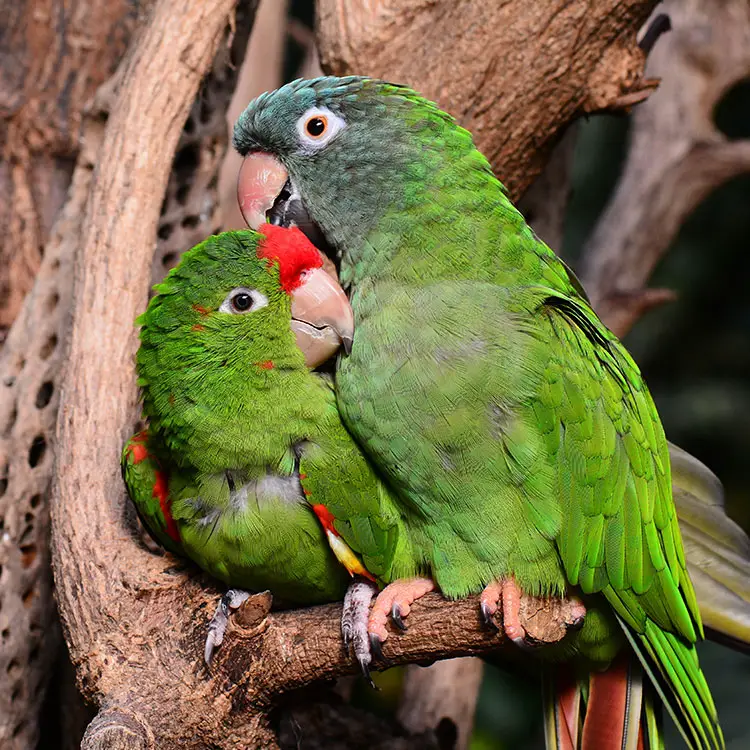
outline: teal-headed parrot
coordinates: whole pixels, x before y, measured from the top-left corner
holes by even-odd
[[[668,444],[653,401],[634,359],[595,314],[574,274],[531,230],[465,129],[452,117],[408,87],[352,75],[295,81],[250,102],[235,124],[233,143],[244,159],[238,182],[239,206],[252,229],[268,223],[301,229],[335,264],[354,311],[355,333],[349,356],[339,357],[336,375],[337,406],[348,430],[389,486],[409,538],[415,574],[386,587],[375,600],[367,628],[375,649],[387,636],[387,618],[401,622],[412,601],[435,587],[450,599],[481,592],[481,611],[488,622],[501,609],[504,632],[521,646],[527,641],[518,613],[521,595],[579,597],[587,612],[570,663],[592,680],[570,700],[589,703],[582,730],[573,719],[555,740],[559,747],[616,748],[661,742],[652,712],[644,711],[641,728],[627,716],[640,715],[641,699],[627,680],[633,653],[691,748],[724,748],[716,710],[695,650],[703,628],[675,511]],[[611,718],[622,705],[632,709],[620,725]],[[625,678],[619,682],[608,678],[609,664]],[[557,717],[573,716],[561,700]]]

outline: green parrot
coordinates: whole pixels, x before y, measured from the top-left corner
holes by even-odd
[[[251,523],[242,528],[240,516],[220,518],[216,527],[221,536],[209,538],[208,543],[190,556],[234,587],[271,588],[294,604],[340,599],[345,587],[342,572],[327,549],[322,531],[312,520],[307,500],[299,486],[297,503],[276,508],[273,496],[263,497],[255,484],[258,506],[243,517]],[[195,348],[194,334],[202,332],[200,318],[212,314],[212,308],[249,279],[263,278],[256,255],[244,249],[256,250],[265,239],[248,232],[217,236],[189,252],[148,308],[162,311],[142,316],[144,346],[138,362],[159,356],[159,361],[142,384],[145,394],[172,387],[188,361],[200,362],[206,352]],[[732,579],[742,580],[736,566],[739,561],[748,570],[747,538],[721,512],[721,484],[701,463],[670,445],[678,470],[673,476],[676,498],[691,509],[692,533],[701,552],[697,559],[705,580],[716,579],[719,570],[722,596],[714,597],[715,585],[704,588],[718,629],[736,641],[747,641],[748,608],[746,591],[726,602]],[[196,518],[176,519],[171,510],[174,492],[193,484],[189,492],[197,495],[194,467],[164,448],[165,443],[144,430],[129,441],[123,453],[123,468],[130,495],[147,527],[162,545],[177,555],[191,554],[183,547],[182,536],[191,537]],[[309,399],[320,391],[321,377],[306,371],[306,364],[317,364],[337,347],[338,336],[308,335],[316,331],[300,320],[337,321],[345,339],[351,324],[341,299],[326,279],[309,278],[292,292],[290,306],[282,305],[277,310],[280,319],[255,320],[254,328],[265,336],[251,359],[263,363],[261,370],[269,369],[270,356],[279,357],[279,347],[267,344],[269,329],[296,332],[295,344],[303,349],[305,364],[297,360],[296,368],[303,376],[291,389],[283,382],[269,384],[284,399]],[[333,503],[312,505],[338,558],[352,572],[371,577],[348,547],[346,539],[359,549],[373,549],[376,555],[364,558],[371,568],[380,574],[379,583],[390,581],[395,573],[376,559],[382,541],[369,532],[370,517],[362,527],[334,519],[333,510],[343,519],[347,518],[346,502],[342,508],[330,486],[322,483],[316,496],[333,498]],[[234,588],[223,597],[208,633],[206,659],[221,642],[229,609],[238,606],[247,594]],[[263,231],[276,235],[277,245],[265,246],[264,255],[284,264],[290,250],[309,250],[300,234],[268,226]],[[367,465],[362,471],[359,455],[350,455],[351,445],[344,451],[333,451],[330,455],[347,457],[343,465],[353,469],[343,480],[347,487],[357,482],[358,472],[373,484]],[[245,393],[246,403],[264,405],[269,382],[257,377]],[[176,401],[166,396],[166,412],[152,411],[152,424],[160,425],[162,412],[174,420]],[[350,588],[350,609],[369,601],[368,590]],[[244,465],[259,465],[257,442],[246,446]],[[197,373],[211,374],[211,366],[222,349],[217,347]],[[284,421],[264,421],[264,430],[284,434]],[[344,622],[349,638],[357,642],[356,624]],[[373,519],[388,509],[378,506],[367,511]],[[172,318],[163,318],[165,301],[160,295],[166,294]],[[378,486],[372,493],[387,500],[387,489]],[[223,569],[240,551],[240,564]],[[199,402],[190,395],[196,385],[193,381],[186,392],[187,400]],[[290,236],[286,246],[277,244],[286,231]],[[334,419],[334,432],[349,441]],[[234,349],[234,341],[224,340],[227,352]],[[289,550],[295,550],[292,567],[288,567]],[[317,267],[317,255],[304,262]],[[184,341],[171,351],[180,335]],[[294,260],[295,273],[299,273],[299,260]],[[277,536],[289,530],[288,538]],[[221,420],[224,410],[214,414]],[[269,282],[275,290],[276,277]],[[224,430],[220,421],[216,432]]]
[[[329,378],[309,371],[352,338],[352,313],[343,290],[322,267],[324,259],[300,231],[267,226],[262,234],[245,231],[212,236],[188,252],[160,285],[142,317],[137,368],[148,428],[129,440],[122,453],[122,468],[127,490],[146,528],[169,551],[187,557],[231,587],[208,630],[206,661],[222,640],[229,612],[247,597],[243,589],[269,590],[286,604],[311,604],[343,599],[350,574],[374,580],[376,576],[391,580],[401,573],[390,568],[406,541],[386,489],[342,425]],[[341,536],[367,539],[361,560]]]
[[[481,592],[482,612],[488,621],[501,608],[505,633],[520,645],[526,638],[518,616],[521,593],[543,596],[579,595],[588,611],[575,643],[579,663],[592,669],[591,676],[631,648],[691,748],[723,748],[724,742],[711,695],[698,662],[694,643],[704,635],[694,591],[687,569],[672,493],[668,445],[654,404],[633,358],[593,312],[576,277],[530,229],[466,131],[453,118],[408,88],[355,76],[296,81],[252,101],[236,122],[233,144],[245,158],[238,179],[238,199],[247,223],[255,229],[266,223],[298,227],[336,263],[353,307],[356,331],[350,355],[339,359],[336,380],[338,407],[347,428],[392,487],[398,511],[408,528],[410,561],[393,567],[410,574],[378,594],[367,625],[374,648],[386,638],[389,613],[399,623],[414,600],[435,586],[450,598]],[[639,730],[597,734],[608,721],[596,721],[594,707],[611,710],[591,687],[582,746],[593,748],[636,746]],[[654,737],[654,724],[646,711],[644,734]]]
[[[688,563],[694,560],[693,569],[699,585],[699,602],[703,618],[724,640],[746,648],[750,639],[750,543],[742,531],[727,518],[723,511],[721,483],[705,466],[675,446],[670,445],[673,469],[673,484],[678,516],[683,511],[688,532]],[[162,441],[150,438],[148,430],[144,430],[129,440],[123,453],[122,466],[129,492],[147,528],[161,545],[177,555],[185,555],[178,526],[170,511],[169,479],[180,471],[173,465],[184,463],[163,456],[164,448],[155,448]],[[295,332],[297,345],[303,348],[306,364],[316,364],[333,352],[338,343],[337,337],[331,328],[321,330],[335,335],[311,337],[310,333],[319,331],[289,317],[293,312],[308,319],[339,320],[339,327],[347,338],[351,325],[347,310],[336,311],[343,298],[326,282],[321,291],[310,297],[310,290],[319,288],[308,280],[307,286],[294,292],[292,309],[278,323],[280,328],[290,325]],[[343,594],[341,570],[331,570],[331,557],[324,552],[318,561],[307,562],[305,572],[315,571],[313,589],[324,593],[311,595],[309,578],[302,587],[301,602],[339,599]],[[282,579],[280,592],[273,575],[246,565],[231,573],[217,573],[230,585],[258,588],[272,586],[276,592],[296,603],[297,597],[286,590],[287,581]],[[217,238],[186,254],[186,268],[191,269],[209,251],[219,263],[222,247],[227,247],[227,268],[234,262],[232,253],[238,242],[253,243],[260,239],[251,233],[236,233]],[[320,530],[311,530],[309,514],[303,505],[293,505],[277,518],[295,529],[294,517],[306,531],[301,540],[308,542],[320,537]],[[260,564],[268,563],[272,571],[280,568],[277,547],[263,547],[266,540],[243,536],[235,548],[248,543]],[[142,360],[149,345],[151,357],[159,347],[172,347],[147,313],[140,321],[144,326],[143,337],[149,341],[141,355]],[[157,366],[144,377],[152,388],[162,380],[170,384],[174,370]],[[215,571],[223,562],[221,542],[208,549],[214,560],[203,566]],[[232,589],[219,611],[226,617],[228,606],[242,601]],[[292,233],[289,248],[305,248],[306,240],[298,233]],[[181,283],[172,301],[179,304],[183,270],[178,270],[169,284]],[[311,374],[309,387],[318,390],[320,376]],[[344,526],[351,543],[362,549],[356,537]],[[182,312],[192,320],[194,309],[184,304]],[[162,309],[163,301],[158,297],[150,309]],[[288,399],[292,394],[304,395],[304,388],[283,394]],[[349,561],[350,570],[362,574],[355,561]],[[262,393],[267,384],[261,377],[256,383]],[[254,449],[248,449],[249,460],[254,460]],[[247,399],[263,401],[251,392]],[[263,230],[269,234],[275,229],[267,225]],[[274,251],[278,259],[283,259],[277,246]],[[334,310],[325,307],[327,299],[333,304]],[[191,322],[190,337],[196,333]],[[177,359],[186,356],[175,352]]]

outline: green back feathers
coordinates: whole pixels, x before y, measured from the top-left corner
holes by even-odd
[[[471,582],[511,574],[526,587],[548,573],[550,591],[568,582],[602,594],[629,629],[642,659],[655,662],[693,744],[722,745],[713,707],[692,643],[702,633],[693,590],[689,580],[672,498],[668,450],[657,412],[634,362],[594,314],[574,277],[526,224],[466,132],[432,104],[406,88],[362,78],[298,81],[252,103],[236,124],[235,143],[241,151],[268,150],[283,162],[311,217],[341,259],[341,278],[349,286],[358,331],[351,357],[340,362],[337,386],[344,422],[402,494],[400,505],[422,547],[431,549],[432,572],[441,586],[451,572]],[[321,149],[305,146],[299,124],[316,106],[330,112],[344,123]],[[476,341],[474,365],[449,361],[447,346],[459,353],[463,338]],[[450,455],[443,449],[447,422],[453,435]],[[500,427],[492,404],[505,403]]]

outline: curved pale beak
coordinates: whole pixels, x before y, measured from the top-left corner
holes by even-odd
[[[347,354],[351,351],[354,331],[354,319],[351,307],[345,293],[334,278],[322,267],[307,272],[303,282],[291,295],[291,327],[295,334],[298,346],[303,352],[307,366],[313,369],[334,355],[341,345]]]
[[[247,155],[244,159],[239,172],[237,190],[238,203],[242,214],[249,227],[256,230],[266,222],[266,212],[272,208],[277,197],[281,192],[288,179],[288,172],[278,159],[267,153],[255,152]]]

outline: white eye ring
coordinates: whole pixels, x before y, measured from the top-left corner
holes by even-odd
[[[338,133],[346,127],[346,121],[325,107],[311,107],[297,120],[297,129],[300,139],[303,152],[314,153],[326,146]]]
[[[219,308],[219,312],[237,315],[255,311],[268,305],[268,298],[262,293],[257,290],[243,287],[238,287],[229,292]]]

